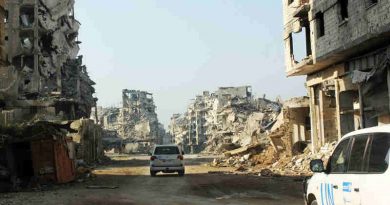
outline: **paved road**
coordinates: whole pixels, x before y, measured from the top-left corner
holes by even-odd
[[[301,183],[295,179],[291,178],[266,178],[255,176],[226,174],[218,173],[221,171],[231,171],[231,168],[213,168],[203,165],[204,162],[211,161],[212,158],[192,156],[186,156],[187,159],[186,176],[180,177],[174,174],[161,174],[154,178],[148,176],[148,156],[123,156],[119,157],[114,157],[115,161],[106,166],[100,167],[95,171],[98,177],[88,182],[80,183],[75,183],[51,188],[47,191],[43,192],[28,192],[8,194],[0,194],[0,204],[17,204],[48,205],[57,204],[62,205],[98,205],[115,204],[124,205],[139,204],[143,205],[156,204],[161,205],[165,204],[169,205],[180,204],[192,205],[201,204],[256,204],[277,205],[286,204],[293,205],[303,204],[301,193]],[[90,185],[118,186],[120,188],[114,189],[86,189]]]

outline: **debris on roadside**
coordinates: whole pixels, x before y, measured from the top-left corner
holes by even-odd
[[[292,156],[286,153],[278,153],[274,150],[272,146],[269,146],[261,152],[257,154],[251,155],[250,154],[233,156],[222,158],[216,158],[209,166],[218,167],[237,167],[236,172],[247,172],[255,174],[258,173],[258,176],[274,177],[285,176],[306,176],[311,175],[310,167],[310,161],[316,159],[322,159],[326,163],[330,156],[337,142],[331,142],[333,143],[328,143],[323,146],[318,153],[312,153],[310,149],[306,148],[303,154]]]

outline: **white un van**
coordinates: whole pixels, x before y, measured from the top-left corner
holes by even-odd
[[[390,171],[388,170],[389,164],[390,126],[386,125],[357,131],[348,134],[342,138],[336,147],[325,169],[322,160],[313,160],[310,165],[311,169],[315,174],[308,180],[304,184],[304,196],[307,205],[390,205],[390,194],[389,190],[390,182]]]

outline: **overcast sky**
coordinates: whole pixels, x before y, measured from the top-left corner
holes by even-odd
[[[75,12],[77,19],[82,23],[79,39],[82,43],[80,54],[84,55],[84,62],[87,66],[91,77],[97,83],[96,87],[99,104],[103,106],[119,106],[121,99],[121,92],[123,88],[145,90],[153,93],[160,121],[167,126],[172,113],[183,113],[192,98],[206,90],[215,91],[220,86],[231,86],[252,85],[254,93],[259,97],[266,93],[267,98],[274,99],[279,95],[284,99],[292,97],[306,95],[303,77],[285,78],[283,43],[282,0],[265,1],[261,0],[114,0],[110,1],[84,0],[76,0]]]

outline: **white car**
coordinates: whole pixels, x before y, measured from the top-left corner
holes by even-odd
[[[159,172],[167,173],[171,173],[178,172],[179,176],[184,176],[185,172],[184,157],[183,158],[184,152],[176,145],[156,145],[152,152],[152,155],[150,159],[150,174],[153,178]]]
[[[307,205],[390,205],[390,195],[388,189],[390,185],[390,171],[388,170],[389,164],[390,126],[386,125],[357,131],[348,134],[341,139],[330,158],[326,168],[324,166],[322,160],[313,160],[310,165],[311,169],[315,174],[308,180],[304,183],[305,199]]]

